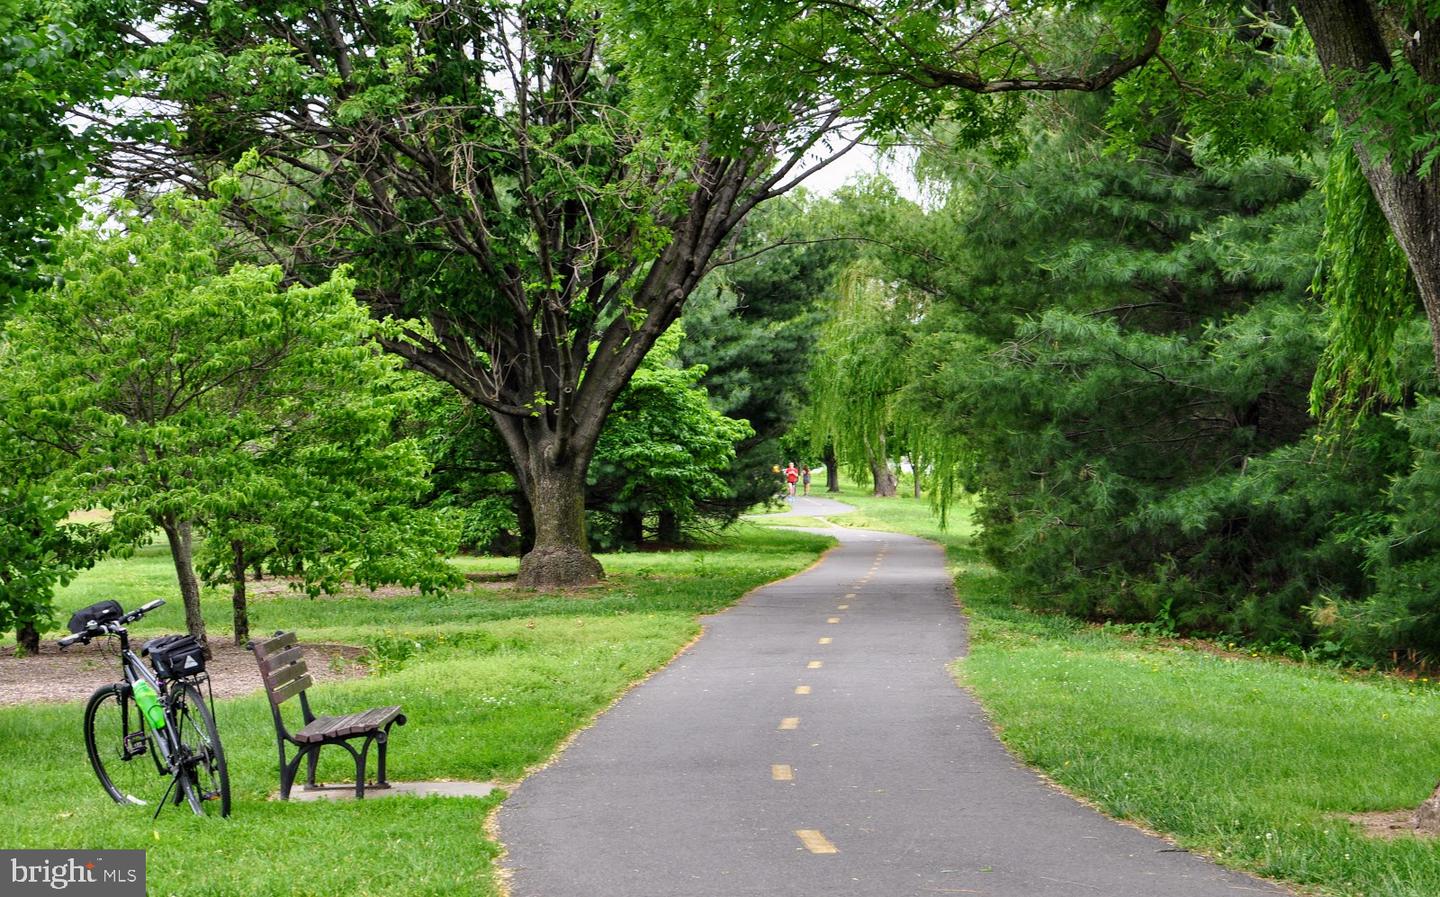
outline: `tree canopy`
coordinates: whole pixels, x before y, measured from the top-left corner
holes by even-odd
[[[56,285],[10,321],[3,335],[10,350],[0,360],[0,408],[7,438],[43,450],[55,465],[42,480],[75,506],[104,508],[113,515],[108,527],[117,544],[137,542],[159,527],[169,542],[191,633],[205,637],[193,556],[194,528],[207,527],[228,544],[249,541],[257,549],[284,549],[310,562],[311,581],[325,588],[344,572],[368,582],[395,575],[405,558],[444,551],[444,538],[411,523],[385,540],[383,523],[406,513],[402,498],[424,492],[425,462],[413,450],[390,439],[389,424],[405,396],[392,365],[373,342],[373,325],[350,295],[350,282],[341,274],[316,287],[282,285],[279,268],[224,263],[229,231],[212,205],[168,197],[148,219],[123,210],[108,232],[80,228],[66,237]]]
[[[582,495],[586,472],[613,401],[714,263],[717,251],[750,211],[847,147],[842,106],[816,83],[790,83],[785,94],[746,92],[747,79],[773,79],[771,43],[710,18],[657,44],[669,6],[620,4],[581,8],[549,2],[423,3],[403,5],[301,3],[278,11],[237,5],[154,4],[140,12],[155,37],[134,36],[138,93],[179,139],[131,146],[109,156],[109,174],[138,190],[177,182],[204,194],[215,177],[233,166],[242,179],[229,218],[293,279],[318,286],[335,264],[351,264],[359,296],[377,316],[405,321],[384,343],[412,367],[448,383],[489,413],[505,444],[534,523],[535,544],[522,567],[522,581],[532,585],[569,585],[592,580],[600,571],[586,547]],[[686,50],[684,82],[677,81],[671,51]]]

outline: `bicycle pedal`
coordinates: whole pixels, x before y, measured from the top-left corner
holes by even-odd
[[[147,750],[147,734],[141,731],[129,733],[124,736],[123,759],[127,760],[144,755]]]

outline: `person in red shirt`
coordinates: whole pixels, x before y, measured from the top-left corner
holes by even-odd
[[[799,479],[800,474],[793,461],[790,461],[785,471],[785,478],[788,485],[788,492],[789,496],[794,497],[796,493],[796,485]]]

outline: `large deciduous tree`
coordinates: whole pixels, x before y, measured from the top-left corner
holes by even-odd
[[[587,470],[611,405],[747,214],[847,148],[841,110],[814,76],[777,69],[778,43],[717,16],[673,19],[669,3],[573,4],[556,0],[331,4],[306,0],[286,5],[159,3],[144,11],[152,38],[138,39],[146,109],[172,123],[177,139],[166,146],[118,141],[108,171],[135,186],[179,182],[201,192],[216,172],[240,162],[248,184],[233,206],[233,221],[301,282],[317,282],[335,263],[350,263],[373,313],[410,322],[385,344],[414,368],[450,384],[489,414],[503,438],[533,519],[534,547],[522,560],[520,582],[528,587],[569,586],[595,580],[602,571],[587,549],[583,491]]]

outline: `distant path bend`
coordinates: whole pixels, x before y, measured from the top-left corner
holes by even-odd
[[[694,647],[618,703],[551,765],[522,783],[498,815],[514,897],[892,897],[945,894],[1003,897],[1214,897],[1287,892],[1217,866],[1095,812],[1047,786],[1001,747],[975,700],[952,681],[946,665],[966,651],[966,634],[938,545],[908,536],[839,528],[827,531],[842,543],[811,570],[755,591],[731,611],[706,618],[707,634]],[[813,503],[826,499],[796,499],[794,516],[820,515]]]
[[[837,500],[812,496],[798,495],[789,501],[788,509],[780,513],[765,515],[770,518],[787,517],[822,517],[847,513],[855,511],[856,507]]]

